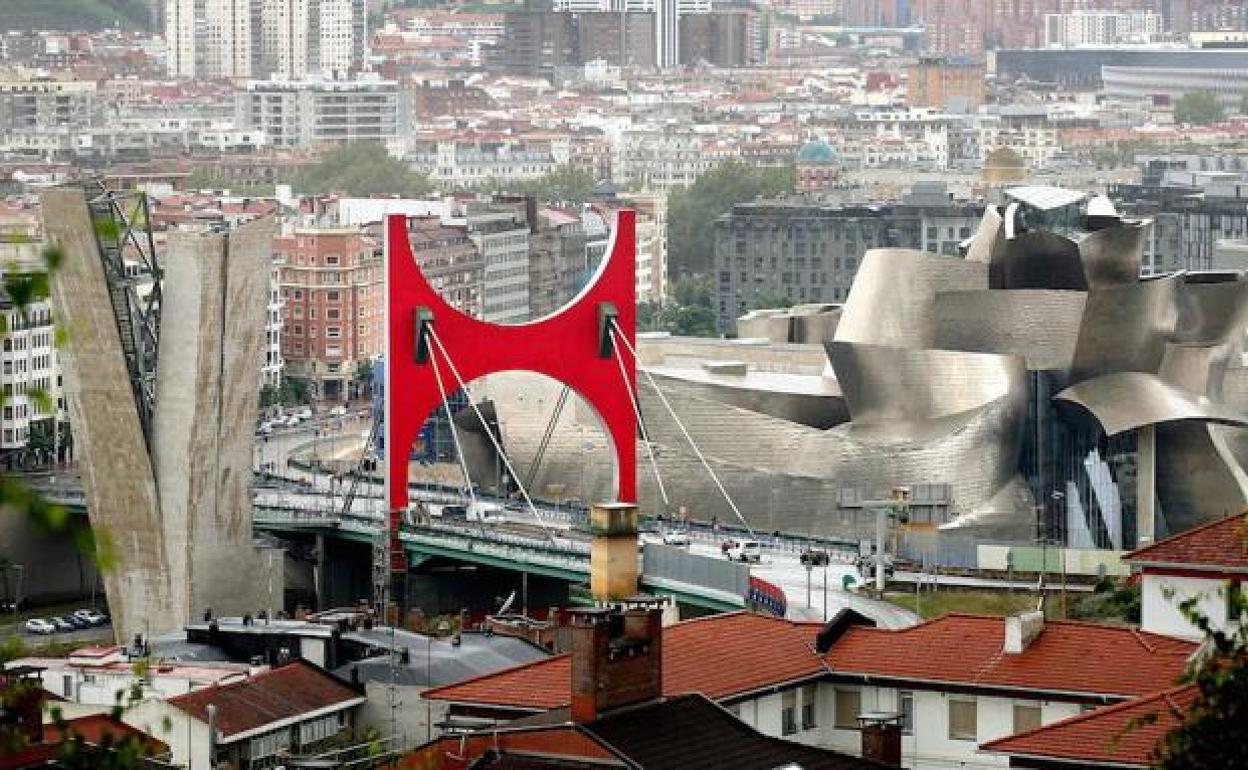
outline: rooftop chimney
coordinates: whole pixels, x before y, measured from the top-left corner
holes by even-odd
[[[595,609],[574,611],[570,625],[572,668],[571,718],[578,723],[591,722],[604,712],[616,708],[655,700],[661,696],[662,674],[661,638],[662,632],[662,610],[654,607],[641,606],[627,609]]]
[[[638,593],[638,518],[636,506],[630,503],[606,503],[594,505],[590,511],[589,526],[592,537],[591,545],[590,586],[595,601],[604,602],[629,599]]]
[[[1019,654],[1025,651],[1034,639],[1040,634],[1044,627],[1045,617],[1043,611],[1032,611],[1015,615],[1007,616],[1004,620],[1005,628],[1003,652],[1007,654]]]

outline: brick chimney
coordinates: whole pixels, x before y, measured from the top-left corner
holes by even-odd
[[[1005,617],[1004,622],[1004,637],[1003,652],[1007,654],[1021,654],[1044,629],[1045,617],[1043,611],[1033,611]]]
[[[662,692],[662,657],[661,653],[662,609],[641,606],[627,609],[591,609],[574,611],[569,629],[571,640],[572,672],[571,719],[578,723],[591,722],[603,713],[615,708],[652,701],[660,697]]]

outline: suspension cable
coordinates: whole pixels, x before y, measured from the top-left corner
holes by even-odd
[[[638,398],[629,380],[619,345],[612,345],[613,353],[618,365],[620,375],[634,412],[643,442],[646,448],[650,462],[666,512],[670,509],[670,501],[661,475],[652,444],[641,413]]]
[[[726,489],[710,464],[680,419],[649,371],[640,366],[639,357],[636,350],[624,334],[615,319],[610,319],[610,332],[614,338],[628,348],[638,366],[657,395],[661,402],[707,472],[713,482],[737,518],[749,533],[752,538],[757,536]]]
[[[470,511],[480,513],[474,488],[463,452],[457,429],[451,412],[447,394],[436,357],[430,357],[430,361],[440,395],[442,408],[446,415],[459,465],[464,478],[470,503]],[[479,515],[479,527],[483,535],[485,534],[483,515]]]
[[[466,384],[434,328],[430,327],[426,331],[445,360],[460,389],[465,393],[468,403],[480,422],[496,453],[500,457],[528,507],[550,542],[555,545],[556,540],[551,530],[529,496],[522,479],[518,475],[489,425],[468,392]]]

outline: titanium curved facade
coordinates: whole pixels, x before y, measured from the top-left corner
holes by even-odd
[[[963,259],[894,248],[866,252],[845,306],[756,312],[740,324],[749,340],[639,337],[642,360],[745,516],[756,528],[868,537],[875,514],[863,505],[901,484],[913,489],[912,520],[973,536],[1033,541],[1041,514],[1041,534],[1075,545],[1128,548],[1248,505],[1248,376],[1241,359],[1248,322],[1248,281],[1241,273],[1176,273],[1140,278],[1141,251],[1152,223],[1120,219],[1107,201],[1056,188],[1026,187],[1007,191],[1007,206],[990,206]],[[641,411],[670,501],[668,512],[684,506],[693,518],[731,520],[731,511],[644,377],[638,382]],[[586,458],[586,442],[560,428],[538,480],[582,479],[576,497],[590,499],[601,492],[593,480],[611,478],[605,457]],[[510,449],[524,467],[544,430],[543,419],[519,417],[505,400],[499,404]],[[639,473],[640,504],[654,513],[663,510],[653,472],[643,459]]]

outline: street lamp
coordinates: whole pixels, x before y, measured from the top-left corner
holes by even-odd
[[[885,543],[887,519],[891,516],[903,519],[910,505],[911,491],[910,486],[894,486],[888,499],[880,500],[868,500],[861,503],[862,507],[874,509],[876,513],[875,576],[875,589],[882,594],[885,588],[885,558],[886,552]]]

